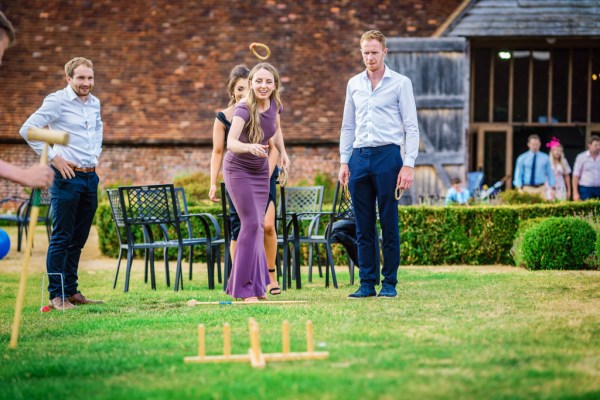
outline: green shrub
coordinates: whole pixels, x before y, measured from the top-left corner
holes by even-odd
[[[510,253],[513,258],[515,266],[525,267],[525,262],[523,258],[522,249],[523,238],[525,233],[527,231],[541,222],[546,220],[548,218],[542,217],[539,217],[526,220],[522,220],[516,233],[512,248],[511,247]]]
[[[525,220],[537,218],[572,216],[583,218],[600,218],[600,201],[588,201],[579,202],[565,202],[534,205],[512,206],[429,207],[425,206],[399,206],[399,226],[401,237],[401,264],[406,265],[432,265],[455,264],[486,265],[491,264],[514,264],[511,252],[518,229]],[[118,242],[108,203],[103,203],[99,206],[96,218],[101,249],[103,254],[114,257],[118,254]],[[207,212],[216,216],[221,213],[220,205],[210,202],[202,203],[190,209],[191,213]],[[347,261],[342,246],[334,246],[334,260],[337,265],[346,265]],[[306,265],[307,255],[304,247],[302,262]],[[202,252],[195,250],[195,259]],[[324,209],[330,209],[330,205],[324,205]],[[320,257],[324,261],[324,250]]]
[[[190,206],[206,203],[208,199],[208,193],[210,189],[210,176],[202,172],[197,172],[192,174],[176,177],[173,183],[175,187],[183,187],[186,195],[187,201]],[[220,190],[219,186],[217,189]]]
[[[503,204],[510,205],[514,205],[533,204],[548,203],[540,195],[523,192],[519,192],[518,190],[508,190],[499,193],[498,197],[499,197]]]
[[[541,222],[525,232],[522,245],[522,252],[525,265],[528,269],[579,269],[585,267],[585,260],[593,252],[596,240],[596,234],[591,226],[587,222],[577,218],[571,217],[558,218],[554,217]]]

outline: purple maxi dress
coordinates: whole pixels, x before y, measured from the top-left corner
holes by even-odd
[[[264,221],[269,195],[270,181],[268,159],[258,157],[249,153],[238,154],[228,151],[224,157],[223,166],[223,175],[226,186],[241,222],[241,228],[237,239],[231,275],[225,292],[234,298],[244,298],[265,295],[267,286],[270,282],[264,244]],[[278,113],[276,101],[272,99],[268,110],[260,114],[260,125],[264,133],[262,144],[266,145],[268,141],[276,133],[276,120]],[[235,107],[233,116],[241,117],[247,124],[249,120],[249,111],[246,102],[241,102]],[[244,143],[249,143],[246,125],[240,136],[239,140]]]

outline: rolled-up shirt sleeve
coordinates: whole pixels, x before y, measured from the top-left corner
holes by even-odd
[[[407,166],[414,168],[419,149],[419,134],[417,114],[416,105],[413,92],[412,84],[409,78],[405,78],[400,88],[401,92],[399,95],[399,104],[400,114],[404,128],[405,137],[404,141],[405,151],[403,163]]]
[[[95,137],[96,141],[95,146],[96,151],[95,153],[97,160],[99,159],[101,152],[102,154],[103,131],[103,123],[101,117],[101,113],[100,110],[97,114],[96,129],[96,133]]]
[[[49,126],[54,121],[60,117],[61,113],[61,101],[55,93],[49,95],[45,98],[41,107],[28,118],[19,131],[20,135],[24,138],[33,150],[39,155],[41,154],[44,146],[44,143],[40,141],[32,141],[28,140],[27,133],[30,128],[43,128]],[[48,159],[51,160],[57,155],[56,151],[49,145],[48,154]]]
[[[341,131],[340,140],[340,163],[348,163],[352,154],[356,128],[355,117],[355,107],[349,82],[347,86]]]

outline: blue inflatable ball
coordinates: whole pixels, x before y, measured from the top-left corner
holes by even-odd
[[[0,229],[0,260],[4,258],[9,252],[10,250],[10,238],[8,234],[4,230]]]

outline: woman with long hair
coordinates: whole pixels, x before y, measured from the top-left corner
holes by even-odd
[[[234,111],[235,106],[247,95],[248,87],[248,77],[250,70],[243,64],[235,66],[231,71],[228,79],[227,86],[230,101],[227,108],[218,112],[213,127],[213,148],[211,157],[209,198],[214,202],[221,201],[217,196],[217,180],[223,161],[224,153]],[[278,170],[277,166],[278,152],[270,139],[269,144],[269,171],[271,171],[269,203],[264,222],[264,244],[268,262],[270,279],[271,283],[269,292],[273,295],[277,295],[281,293],[275,273],[275,269],[277,246],[277,237],[275,227],[275,213],[276,183],[278,176]],[[227,198],[230,209],[231,242],[230,249],[232,255],[234,254],[240,227],[240,219],[228,193]]]
[[[564,149],[560,142],[557,138],[553,137],[551,141],[547,145],[550,149],[550,163],[555,179],[555,198],[558,200],[566,200],[571,198],[571,181],[570,176],[571,172],[571,168],[564,155]],[[551,196],[550,190],[548,199],[555,200]]]
[[[264,223],[266,215],[272,213],[274,221],[274,205],[270,198],[270,169],[276,168],[268,162],[270,157],[268,143],[270,139],[280,154],[282,167],[289,167],[290,160],[285,149],[279,114],[283,111],[280,95],[282,88],[279,72],[270,63],[260,63],[251,70],[249,76],[249,91],[247,97],[236,105],[227,142],[228,151],[224,157],[223,168],[224,179],[233,203],[239,215],[241,225],[233,259],[232,273],[225,292],[235,298],[241,298],[248,302],[255,302],[261,299],[266,299],[266,287],[271,282],[265,249],[264,232]],[[275,237],[273,254],[277,251]]]

